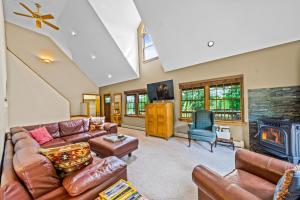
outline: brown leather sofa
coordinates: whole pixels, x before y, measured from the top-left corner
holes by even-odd
[[[286,169],[293,166],[293,165],[287,162],[256,153],[246,150],[237,150],[235,157],[235,169],[230,173],[224,176],[221,176],[213,171],[212,171],[204,166],[200,165],[195,168],[192,174],[193,180],[198,187],[198,199],[205,200],[269,200],[273,199],[275,187],[278,181],[284,173]]]
[[[79,142],[86,142],[90,139],[96,137],[112,133],[117,133],[117,124],[113,123],[104,123],[101,130],[89,131],[89,123],[90,123],[88,118],[83,119],[72,120],[53,123],[43,124],[28,126],[11,128],[10,132],[13,134],[16,132],[27,132],[37,128],[45,126],[48,131],[54,139],[42,145],[42,147],[46,148],[53,147]]]
[[[119,159],[113,156],[102,159],[97,157],[93,157],[93,162],[88,166],[64,178],[60,178],[57,174],[55,169],[50,161],[44,156],[38,153],[39,144],[26,132],[23,131],[29,127],[17,128],[12,129],[12,133],[7,134],[5,145],[2,168],[0,195],[0,199],[9,200],[13,200],[18,199],[27,200],[31,199],[46,200],[54,199],[59,200],[91,200],[96,198],[99,193],[120,179],[127,179],[127,171],[126,163]],[[85,132],[76,125],[79,121],[73,122],[66,122],[58,123],[59,129],[59,134],[56,125],[47,126],[48,131],[58,139],[68,142],[73,142],[76,140],[68,141],[69,133],[82,132],[77,134],[86,139],[86,133],[90,138],[89,132]],[[55,142],[50,145],[62,144],[59,142]]]

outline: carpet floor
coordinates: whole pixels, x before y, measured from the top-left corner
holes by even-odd
[[[211,146],[207,143],[197,142],[193,142],[191,147],[189,149],[187,139],[175,137],[171,138],[167,141],[163,139],[154,137],[146,137],[144,131],[135,130],[126,128],[119,128],[118,132],[136,137],[139,139],[139,146],[138,150],[134,151],[131,157],[126,156],[122,158],[128,165],[128,180],[135,186],[137,190],[151,200],[197,200],[197,188],[192,179],[192,172],[194,167],[200,164],[202,164],[223,175],[231,171],[234,167],[234,152],[231,148],[224,146],[219,146],[215,148],[213,153],[209,152]]]

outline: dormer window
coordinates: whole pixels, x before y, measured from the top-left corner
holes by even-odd
[[[144,27],[142,31],[143,41],[143,60],[144,62],[148,62],[154,60],[158,58],[158,54],[152,40],[152,38],[145,27]]]

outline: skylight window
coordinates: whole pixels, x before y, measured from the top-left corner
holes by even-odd
[[[149,33],[148,33],[146,28],[144,28],[143,35],[143,61],[146,62],[153,60],[158,58],[158,54],[154,45],[152,38]]]

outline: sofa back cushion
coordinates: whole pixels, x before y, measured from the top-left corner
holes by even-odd
[[[13,135],[12,136],[12,143],[15,144],[20,140],[25,139],[29,137],[30,138],[31,136],[27,131],[25,132],[20,132],[16,133]]]
[[[27,147],[35,148],[36,150],[41,146],[31,137],[26,137],[26,138],[18,140],[15,144],[14,147],[14,152],[18,152],[20,150],[24,148],[29,148]]]
[[[66,136],[75,134],[84,132],[84,126],[82,118],[77,120],[72,120],[60,122],[58,123],[59,125],[60,132],[61,136]]]
[[[31,194],[33,198],[37,198],[61,186],[61,180],[57,175],[55,170],[50,160],[48,160],[44,155],[38,154],[34,148],[23,148],[16,152],[13,158],[13,166],[16,173],[19,178],[24,184],[27,189]]]
[[[28,131],[31,131],[38,128],[42,127],[46,127],[47,131],[50,133],[53,138],[59,138],[60,136],[59,127],[58,123],[48,123],[46,124],[35,125],[22,127],[24,128]]]

